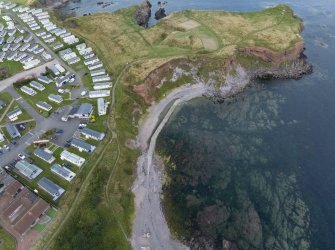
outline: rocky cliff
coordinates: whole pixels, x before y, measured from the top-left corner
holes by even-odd
[[[135,19],[138,25],[145,27],[149,26],[148,25],[149,20],[151,16],[151,9],[152,5],[151,4],[148,0],[144,0],[138,9],[135,15]]]
[[[193,70],[193,75],[194,81],[202,81],[211,84],[216,80],[225,80],[224,76],[231,73],[237,65],[241,65],[248,73],[250,80],[257,79],[300,79],[304,74],[308,74],[312,72],[312,66],[308,62],[304,52],[305,48],[302,40],[286,51],[280,52],[276,52],[266,48],[258,47],[252,47],[240,49],[236,55],[228,59],[216,58],[211,58],[201,57],[196,60],[180,59],[174,59],[153,70],[146,78],[142,84],[134,86],[133,90],[144,98],[147,103],[149,104],[155,101],[154,92],[162,85],[162,79],[176,68],[183,68],[186,64],[188,68]],[[263,62],[261,64],[251,63],[251,65],[243,65],[241,58],[246,58],[251,57],[250,61],[253,62],[253,59]],[[212,71],[205,76],[200,73],[208,70]],[[220,95],[218,91],[216,95]]]

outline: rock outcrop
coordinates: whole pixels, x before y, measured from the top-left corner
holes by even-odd
[[[162,19],[162,18],[166,17],[166,13],[164,8],[159,8],[158,12],[157,10],[155,14],[155,19],[158,20]]]
[[[222,60],[217,59],[212,69],[211,75],[220,76],[229,74],[230,71],[236,69],[236,67],[239,63],[238,57],[252,56],[261,61],[265,62],[266,66],[254,65],[244,69],[248,72],[248,77],[250,80],[257,79],[300,79],[304,74],[308,74],[312,72],[312,65],[308,63],[307,58],[304,54],[304,44],[303,41],[297,43],[289,49],[283,52],[276,52],[266,48],[256,47],[244,48],[239,50],[238,56],[234,56],[228,59]],[[155,99],[153,94],[160,84],[163,77],[169,72],[171,72],[177,67],[185,65],[191,65],[194,69],[199,71],[205,65],[208,69],[208,65],[212,59],[208,59],[204,57],[191,62],[187,59],[176,59],[168,62],[162,65],[151,72],[144,81],[143,84],[135,85],[132,90],[143,97],[148,104],[152,103]],[[214,100],[219,101],[221,97],[219,87],[217,93],[213,92],[211,94]],[[212,82],[211,79],[202,79],[203,82]]]
[[[147,27],[149,22],[149,20],[151,16],[151,9],[152,5],[151,4],[148,0],[144,0],[137,11],[135,15],[135,19],[138,25],[145,27]]]

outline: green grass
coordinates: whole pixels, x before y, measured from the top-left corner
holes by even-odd
[[[0,62],[0,68],[5,68],[8,72],[7,78],[14,75],[22,71],[23,71],[23,67],[21,63],[19,62],[11,61],[7,61],[7,60],[3,62]]]
[[[37,93],[36,95],[32,96],[29,95],[21,91],[20,88],[16,88],[16,89],[21,96],[39,113],[43,116],[47,117],[54,111],[58,108],[61,107],[71,104],[74,100],[69,100],[69,94],[67,93],[62,94],[58,93],[57,88],[56,88],[54,83],[49,83],[51,84],[43,84],[45,88],[45,90],[41,91],[34,89]],[[36,104],[39,101],[44,101],[51,105],[53,108],[51,111],[47,112],[37,107]],[[54,94],[59,95],[63,97],[63,102],[59,104],[53,102],[48,99],[49,94]],[[30,87],[29,84],[26,86]]]
[[[0,246],[0,250],[15,250],[16,248],[16,243],[14,237],[13,237],[2,228],[0,228],[0,242],[1,240]]]
[[[6,109],[10,103],[13,99],[13,98],[9,93],[5,92],[0,92],[0,100],[4,101],[6,103],[6,107],[4,107],[4,108],[0,110],[0,118],[6,110]]]

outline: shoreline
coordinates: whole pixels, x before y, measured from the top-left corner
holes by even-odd
[[[137,143],[142,153],[137,162],[137,176],[132,188],[135,198],[135,216],[131,241],[133,249],[138,249],[144,246],[148,246],[153,249],[190,249],[177,240],[173,239],[162,208],[161,193],[163,184],[164,168],[163,164],[155,153],[156,143],[158,136],[176,109],[179,105],[198,97],[205,96],[211,98],[217,94],[217,90],[203,83],[196,84],[187,84],[175,89],[159,102],[155,104],[148,109],[148,114],[142,122],[138,132]],[[226,76],[226,83],[219,91],[219,95],[223,98],[236,94],[247,86],[251,81],[250,75],[241,67],[236,68],[237,76]],[[170,105],[171,105],[164,118],[160,121],[160,114]]]
[[[195,98],[200,97],[208,93],[208,87],[201,83],[190,85],[184,85],[174,90],[162,100],[158,103],[150,107],[148,111],[148,115],[142,123],[139,130],[138,139],[138,144],[143,154],[139,158],[137,164],[137,176],[132,188],[132,190],[135,195],[135,217],[131,242],[133,249],[139,249],[144,246],[150,246],[151,249],[190,249],[178,241],[172,238],[162,207],[161,200],[161,194],[163,182],[163,177],[164,167],[155,153],[156,140],[159,134],[177,107],[181,104]],[[173,103],[161,122],[159,122],[160,115],[173,101]]]
[[[132,191],[135,196],[135,215],[131,240],[131,244],[134,250],[143,247],[149,247],[152,249],[189,249],[189,247],[175,239],[173,239],[164,214],[162,206],[161,193],[163,184],[164,168],[163,164],[155,153],[156,141],[161,131],[164,127],[179,104],[184,103],[198,97],[205,96],[214,100],[219,100],[237,94],[250,84],[253,80],[266,78],[270,75],[274,79],[299,79],[302,75],[310,73],[313,68],[307,62],[306,57],[301,53],[298,59],[294,61],[291,65],[281,68],[272,67],[272,68],[256,70],[251,72],[246,70],[239,65],[236,66],[236,72],[235,76],[225,75],[225,83],[218,89],[202,83],[184,85],[175,89],[159,102],[154,104],[148,109],[148,113],[140,125],[137,138],[137,145],[142,153],[138,159],[137,164],[137,175],[132,187]],[[160,116],[170,104],[171,105],[164,118],[160,121]]]

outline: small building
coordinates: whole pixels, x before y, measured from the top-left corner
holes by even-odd
[[[6,56],[6,52],[0,52],[0,62],[4,62],[3,61]]]
[[[5,138],[2,132],[0,132],[0,143],[5,141]],[[0,191],[1,191],[1,190],[0,189]]]
[[[97,100],[98,112],[99,116],[105,115],[107,114],[107,110],[108,106],[107,102],[105,102],[104,98],[98,98]]]
[[[24,160],[19,160],[15,165],[15,169],[24,176],[31,180],[35,179],[37,176],[43,172],[43,170],[36,166],[36,165],[28,163],[28,162]]]
[[[75,79],[75,74],[71,73],[70,73],[66,75],[57,79],[56,81],[56,85],[57,87],[61,87],[67,83],[70,82],[71,79]]]
[[[40,31],[42,32],[38,32],[37,31],[36,36],[41,37],[47,33],[44,31]]]
[[[53,65],[49,65],[51,66],[48,66],[48,69],[52,71],[52,73],[56,76],[60,75],[60,71]]]
[[[58,43],[60,42],[53,44],[52,47],[54,50],[57,50],[65,46],[64,45],[63,43]]]
[[[66,44],[71,45],[79,42],[79,39],[73,35],[65,37],[63,37],[63,40]]]
[[[68,64],[70,65],[74,64],[78,62],[80,62],[80,58],[76,56],[77,57],[72,58],[68,60],[67,61]]]
[[[94,57],[96,55],[92,52],[84,55],[83,54],[83,58],[86,60]]]
[[[32,96],[36,95],[36,91],[31,88],[30,88],[26,86],[23,86],[19,89],[21,89],[21,91],[31,96]]]
[[[63,58],[65,55],[73,53],[72,49],[70,48],[65,48],[67,49],[60,50],[58,53],[61,58]]]
[[[88,59],[84,61],[84,65],[89,66],[87,65],[92,65],[101,61],[100,60],[98,57],[94,57],[89,59]]]
[[[18,50],[21,45],[22,44],[13,44],[10,49],[10,50],[14,52]]]
[[[51,172],[52,172],[64,179],[70,182],[76,175],[76,174],[67,168],[65,167],[63,167],[58,164],[53,164],[51,168]]]
[[[10,48],[10,44],[6,43],[7,44],[3,45],[2,50],[3,51],[5,52],[9,50]]]
[[[95,70],[90,72],[91,77],[93,77],[106,74],[106,70],[104,69],[98,69],[100,70]]]
[[[38,101],[36,104],[37,107],[48,112],[52,109],[52,106],[46,102],[42,101]]]
[[[80,133],[88,139],[93,139],[98,141],[102,141],[105,136],[105,133],[99,132],[88,128],[84,128],[80,130]]]
[[[29,84],[30,86],[40,91],[46,90],[45,89],[45,87],[40,83],[35,81],[31,81]]]
[[[34,151],[34,155],[40,159],[50,164],[55,161],[55,157],[50,153],[40,148],[36,148]]]
[[[53,94],[50,94],[48,97],[49,100],[58,104],[62,103],[63,101],[63,100],[62,96]]]
[[[101,62],[99,62],[88,66],[88,69],[91,71],[96,69],[101,68],[103,67],[103,63]]]
[[[8,34],[7,32],[8,36],[14,36],[16,32],[16,29],[12,29],[8,30]]]
[[[56,64],[54,65],[57,70],[62,73],[65,73],[66,70],[64,69],[65,68],[60,65],[60,64]]]
[[[93,84],[94,83],[108,81],[111,79],[109,75],[107,74],[103,75],[100,75],[92,77]]]
[[[38,59],[30,59],[29,61],[24,63],[23,68],[26,70],[30,69],[37,66],[41,61]],[[32,58],[34,57],[29,57]]]
[[[24,38],[21,34],[21,36],[18,36],[16,39],[15,37],[14,43],[20,43],[23,39]]]
[[[16,108],[12,111],[7,113],[7,116],[10,121],[14,121],[18,119],[18,116],[22,114],[22,110],[21,109],[17,107],[18,108]]]
[[[86,49],[87,46],[86,43],[82,43],[77,45],[76,44],[76,48],[78,51]]]
[[[24,43],[28,43],[32,41],[33,37],[31,34],[28,34],[25,38],[24,36],[23,42],[24,40]]]
[[[80,50],[78,51],[80,55],[85,56],[83,55],[89,54],[93,52],[93,49],[90,47],[88,47],[82,50]]]
[[[76,53],[74,52],[69,52],[71,53],[67,53],[61,56],[62,59],[66,61],[70,61],[69,60],[74,58],[77,57]]]
[[[45,177],[43,177],[39,180],[38,185],[38,186],[52,196],[54,201],[58,199],[65,191],[65,190],[47,178]]]
[[[14,60],[14,59],[17,55],[18,54],[15,50],[14,52],[12,52],[7,55],[7,59],[10,60]]]
[[[54,81],[49,78],[49,77],[41,75],[37,78],[40,82],[42,82],[46,84],[52,83]]]
[[[87,119],[90,117],[93,111],[93,105],[89,103],[84,103],[77,107],[79,108],[75,107],[72,114],[70,114],[70,117],[74,118]]]
[[[79,167],[80,167],[84,164],[85,160],[85,159],[77,155],[66,150],[64,150],[61,154],[60,156],[61,160],[64,160],[69,162]]]
[[[26,43],[22,45],[19,50],[22,52],[26,51],[30,46],[30,44],[28,43]]]
[[[92,90],[94,91],[89,91],[89,98],[93,98],[106,97],[110,96],[110,90]]]
[[[76,148],[81,152],[87,152],[89,153],[94,151],[96,147],[95,146],[88,143],[84,141],[74,138],[73,137],[70,144],[72,144],[70,145]]]
[[[30,52],[31,52],[38,48],[40,46],[37,44],[33,44],[29,46],[27,50]]]
[[[100,90],[105,89],[112,88],[112,82],[100,82],[98,83],[94,83],[93,85],[93,89],[96,90]]]
[[[20,61],[26,57],[27,57],[27,53],[21,52],[19,54],[18,52],[17,58],[16,56],[15,61]]]
[[[43,51],[41,55],[45,61],[51,60],[53,58],[51,54],[45,51]]]
[[[42,53],[45,49],[43,47],[39,47],[32,51],[32,53],[34,53],[36,55]]]

